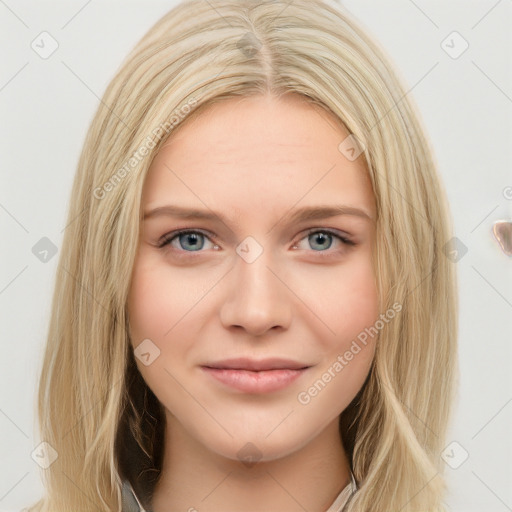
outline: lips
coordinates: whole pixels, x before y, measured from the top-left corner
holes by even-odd
[[[209,363],[204,366],[216,369],[234,369],[239,370],[262,371],[281,369],[285,369],[296,370],[309,367],[309,365],[292,360],[286,359],[273,358],[271,359],[257,360],[245,358],[239,358],[235,359],[230,359],[217,362]]]
[[[256,394],[259,393],[271,393],[285,388],[304,374],[310,366],[303,363],[292,360],[284,359],[273,359],[257,360],[245,359],[230,359],[206,364],[200,367],[204,372],[225,386],[246,393]]]

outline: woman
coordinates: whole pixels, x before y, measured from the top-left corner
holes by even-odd
[[[30,510],[72,511],[91,510],[245,510],[441,511],[445,485],[441,458],[455,389],[457,317],[456,279],[453,265],[442,250],[451,237],[448,208],[429,146],[412,105],[381,51],[345,13],[321,0],[270,1],[188,0],[171,10],[140,41],[109,86],[88,133],[73,187],[71,206],[60,259],[39,398],[42,440],[58,455],[44,472],[47,495]]]

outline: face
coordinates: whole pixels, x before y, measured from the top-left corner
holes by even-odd
[[[280,99],[263,96],[229,100],[209,107],[170,137],[153,161],[143,189],[142,205],[144,217],[128,302],[131,341],[140,373],[164,407],[169,428],[180,427],[201,446],[227,458],[240,459],[243,447],[252,442],[262,460],[272,460],[290,454],[311,442],[336,420],[362,387],[373,359],[375,343],[370,336],[363,344],[357,337],[378,319],[376,288],[371,258],[375,233],[375,201],[362,156],[351,161],[337,147],[349,135],[333,116],[295,95]]]

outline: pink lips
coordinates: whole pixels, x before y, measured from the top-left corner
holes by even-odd
[[[231,359],[213,363],[209,363],[200,368],[204,371],[220,382],[237,390],[247,393],[268,393],[280,390],[286,387],[302,375],[310,366],[295,361],[282,359],[268,359],[259,361],[247,359]]]

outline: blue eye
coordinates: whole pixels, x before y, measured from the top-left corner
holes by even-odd
[[[170,245],[176,249],[181,250],[179,249],[189,252],[193,252],[200,251],[205,246],[205,239],[208,239],[207,235],[197,230],[183,230],[164,236],[159,246],[161,248],[167,245]],[[179,244],[178,248],[172,243],[176,240]]]
[[[353,241],[330,230],[325,230],[313,229],[308,232],[307,236],[300,240],[299,242],[307,239],[308,242],[313,251],[320,252],[325,252],[330,249],[335,241],[339,242],[343,245],[347,245],[354,246],[355,244]],[[294,248],[298,248],[298,244],[295,244]]]
[[[329,249],[332,244],[332,240],[333,236],[332,234],[319,231],[312,234],[308,235],[308,242],[313,244],[313,249],[318,250]],[[320,246],[319,248],[315,248],[314,245]]]
[[[194,251],[199,250],[204,246],[204,242],[203,235],[199,233],[182,233],[177,237],[182,248],[186,249],[190,249]]]
[[[292,247],[307,250],[312,250],[318,253],[325,253],[330,254],[343,251],[344,246],[356,246],[355,242],[333,231],[325,229],[323,230],[316,228],[311,230]],[[169,245],[178,252],[201,252],[202,249],[218,249],[218,245],[212,242],[211,238],[215,238],[213,235],[201,232],[203,231],[189,229],[177,231],[164,235],[158,244],[159,249]],[[301,248],[297,246],[304,240],[308,240],[309,248]],[[338,248],[331,249],[338,241]],[[210,243],[210,248],[206,245]]]

